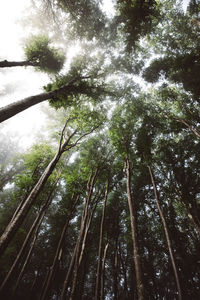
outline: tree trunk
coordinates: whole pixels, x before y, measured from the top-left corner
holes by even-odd
[[[118,286],[118,269],[119,265],[118,260],[118,238],[117,236],[115,250],[114,265],[114,274],[113,287],[113,291],[114,295],[113,300],[117,300],[119,299]]]
[[[79,196],[77,196],[76,200],[72,208],[72,210],[70,214],[67,218],[61,234],[56,251],[53,262],[52,266],[51,266],[45,286],[41,296],[40,299],[43,300],[46,298],[49,288],[55,274],[55,271],[56,267],[59,257],[60,253],[61,253],[63,241],[68,227],[69,222],[72,216],[77,203],[79,200]],[[73,201],[73,197],[72,195],[72,199]]]
[[[176,119],[176,121],[183,124],[188,128],[199,138],[200,138],[200,132],[198,128],[196,126],[196,128],[192,125],[191,125],[187,122],[184,120],[180,119]]]
[[[93,175],[92,171],[88,180],[87,187],[87,191],[88,195],[85,202],[85,206],[83,212],[81,220],[81,225],[79,234],[70,263],[63,285],[62,291],[61,294],[61,300],[64,300],[65,298],[65,292],[69,284],[69,281],[71,276],[72,270],[76,260],[78,259],[78,254],[80,250],[80,246],[81,240],[82,239],[85,226],[85,224],[88,212],[88,208],[91,198],[93,189],[99,169],[98,171],[98,167]]]
[[[127,190],[128,202],[130,214],[131,227],[133,246],[134,262],[135,266],[136,280],[138,299],[139,300],[144,300],[144,286],[142,278],[142,274],[140,258],[138,243],[137,234],[137,226],[136,213],[135,213],[132,199],[131,190],[131,181],[130,162],[128,157],[128,155],[126,159],[126,163],[127,185]]]
[[[72,288],[71,292],[70,299],[71,300],[75,299],[75,295],[76,285],[77,281],[78,271],[82,262],[83,256],[85,249],[87,239],[89,230],[91,225],[91,222],[93,218],[94,212],[96,208],[98,202],[101,195],[95,200],[95,204],[93,201],[93,207],[88,208],[90,203],[89,203],[87,209],[87,215],[85,215],[85,220],[83,226],[83,230],[81,236],[80,242],[82,238],[82,242],[83,243],[79,243],[79,246],[76,253],[76,258],[75,263],[73,280],[72,284]],[[92,200],[88,201],[90,202]]]
[[[95,300],[99,300],[100,296],[100,282],[102,267],[102,250],[103,238],[104,224],[106,208],[107,201],[108,195],[109,186],[109,182],[107,182],[107,187],[105,193],[104,203],[103,204],[102,215],[100,227],[100,236],[99,243],[98,258],[97,273],[96,278],[95,295]]]
[[[62,144],[63,135],[65,127],[64,126],[61,137],[59,148],[56,154],[52,160],[46,168],[42,175],[22,206],[16,215],[14,219],[11,220],[11,221],[0,238],[0,257],[4,252],[6,248],[16,232],[23,222],[37,197],[43,188],[50,175],[51,175],[57,164],[62,154],[66,149],[65,149],[71,139],[76,132],[76,130],[72,133],[66,141]]]
[[[13,294],[14,296],[15,294],[21,279],[24,273],[26,267],[30,260],[33,250],[33,249],[35,245],[35,243],[37,239],[41,223],[42,223],[45,213],[43,213],[35,231],[35,233],[29,250],[25,261],[19,275],[17,279],[17,281],[14,287]]]
[[[184,189],[182,192],[179,189],[179,187],[176,181],[174,184],[174,182],[171,178],[171,185],[172,183],[174,187],[180,198],[180,200],[183,204],[186,210],[187,214],[189,218],[193,224],[193,225],[197,231],[200,236],[200,223],[199,218],[196,218],[198,217],[194,215],[191,209],[188,204],[188,202],[183,199],[186,198],[182,196],[184,195],[185,197],[186,193]],[[176,178],[176,174],[174,170],[173,171],[175,175]],[[189,200],[189,197],[188,198]]]
[[[15,260],[10,269],[10,270],[2,284],[0,288],[0,291],[2,291],[6,286],[17,266],[30,240],[35,229],[41,221],[43,218],[50,204],[52,199],[52,195],[55,189],[56,183],[57,185],[58,180],[56,180],[56,181],[53,185],[53,186],[45,203],[35,220],[32,225],[27,235],[19,252]]]
[[[47,100],[55,97],[59,94],[63,94],[67,93],[75,82],[81,79],[81,77],[77,77],[72,80],[67,84],[62,87],[55,90],[54,91],[46,92],[36,95],[25,98],[16,102],[10,104],[2,108],[0,108],[0,123],[6,120],[23,111],[32,106]]]
[[[108,241],[106,245],[105,245],[103,257],[102,264],[101,279],[101,287],[100,296],[100,300],[104,300],[104,285],[105,269],[105,265],[107,252],[109,244],[109,243]]]
[[[10,67],[25,66],[37,66],[37,64],[29,61],[11,61],[3,60],[5,61],[0,61],[0,68]]]
[[[165,218],[161,208],[159,199],[155,182],[153,174],[150,166],[148,164],[148,167],[152,183],[157,206],[163,225],[167,242],[168,247],[172,264],[172,265],[174,272],[177,288],[178,292],[178,296],[179,300],[182,300],[182,295],[181,290],[180,283],[178,275],[177,268],[175,262],[173,251],[171,241],[169,236],[169,232]]]
[[[119,245],[119,257],[121,264],[124,277],[124,294],[127,299],[128,297],[128,288],[127,277],[127,273],[124,260],[123,257],[124,256],[122,252],[120,244]]]

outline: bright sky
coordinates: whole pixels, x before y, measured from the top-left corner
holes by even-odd
[[[23,16],[24,10],[27,9],[31,1],[29,0],[20,0],[16,1],[10,0],[5,0],[0,5],[0,28],[4,28],[5,30],[1,30],[0,59],[15,60],[23,60],[23,45],[22,40],[29,35],[29,32],[22,27],[20,23],[20,16]],[[14,67],[16,68],[0,69],[0,108],[10,103],[38,93],[42,92],[42,86],[46,84],[49,80],[46,74],[36,72],[30,67],[24,68],[20,67]],[[11,133],[13,135],[18,134],[21,136],[20,141],[21,146],[27,147],[32,142],[30,139],[30,135],[41,127],[44,122],[44,115],[40,109],[40,105],[37,105],[0,124],[0,131]],[[5,89],[12,86],[12,92],[7,94]]]
[[[24,16],[24,11],[26,11],[32,0],[20,0],[16,1],[12,0],[7,0],[5,1],[1,1],[0,8],[0,25],[1,31],[0,38],[1,36],[0,51],[0,60],[6,59],[9,60],[23,60],[23,44],[22,40],[31,33],[29,28],[29,31],[20,24],[20,18]],[[42,73],[36,72],[30,67],[24,68],[21,67],[5,69],[0,69],[0,108],[10,103],[21,99],[28,96],[42,92],[42,86],[44,85],[49,81],[48,76]],[[0,131],[6,132],[14,134],[17,133],[21,136],[20,141],[21,145],[25,147],[31,143],[30,134],[39,129],[45,121],[44,114],[41,112],[40,105],[35,106],[26,110],[0,125]],[[104,0],[104,10],[109,11],[112,4],[112,0]],[[183,7],[185,10],[189,0],[183,0]],[[12,93],[7,93],[6,88],[8,88],[12,85]],[[48,105],[45,103],[41,105]]]

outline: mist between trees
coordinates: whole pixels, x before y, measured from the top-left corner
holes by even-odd
[[[0,266],[0,294],[3,299],[32,299],[36,300],[59,299],[131,300],[174,299],[200,299],[200,179],[199,175],[200,157],[200,119],[199,115],[200,89],[200,57],[199,53],[200,37],[200,0],[188,1],[187,11],[183,11],[181,1],[131,0],[127,1],[113,0],[112,13],[105,11],[104,4],[99,1],[36,0],[31,4],[29,20],[25,19],[24,24],[38,30],[39,34],[33,35],[24,43],[24,58],[12,62],[5,57],[1,58],[0,67],[4,70],[16,68],[33,68],[33,72],[46,72],[50,81],[43,87],[43,91],[12,102],[0,109],[0,123],[10,119],[14,122],[16,113],[23,116],[30,107],[46,101],[50,108],[45,108],[46,122],[30,148],[23,151],[17,144],[16,137],[2,134],[0,138]]]

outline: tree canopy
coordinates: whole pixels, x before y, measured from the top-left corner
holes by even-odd
[[[43,18],[38,25],[30,18],[26,26],[33,26],[41,33],[30,38],[24,48],[26,60],[17,66],[33,65],[38,72],[45,71],[49,77],[40,94],[35,94],[0,108],[0,122],[24,113],[30,107],[47,100],[45,125],[40,131],[42,138],[37,137],[29,149],[23,150],[14,138],[4,133],[0,138],[0,296],[4,299],[31,299],[38,300],[59,299],[112,300],[200,299],[200,178],[199,174],[200,158],[200,111],[199,106],[200,88],[198,72],[200,63],[199,46],[200,22],[199,17],[200,1],[190,0],[184,11],[181,1],[151,0],[113,0],[110,11],[106,11],[106,1],[96,1],[33,0],[31,13]],[[0,63],[0,67],[12,66],[6,59]]]

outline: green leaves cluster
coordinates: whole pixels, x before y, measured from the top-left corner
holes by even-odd
[[[63,52],[50,45],[50,40],[48,36],[42,35],[36,35],[38,36],[33,36],[28,40],[24,50],[25,50],[25,55],[28,61],[35,65],[37,69],[48,73],[56,73],[60,71],[63,66],[65,60],[65,56]]]

